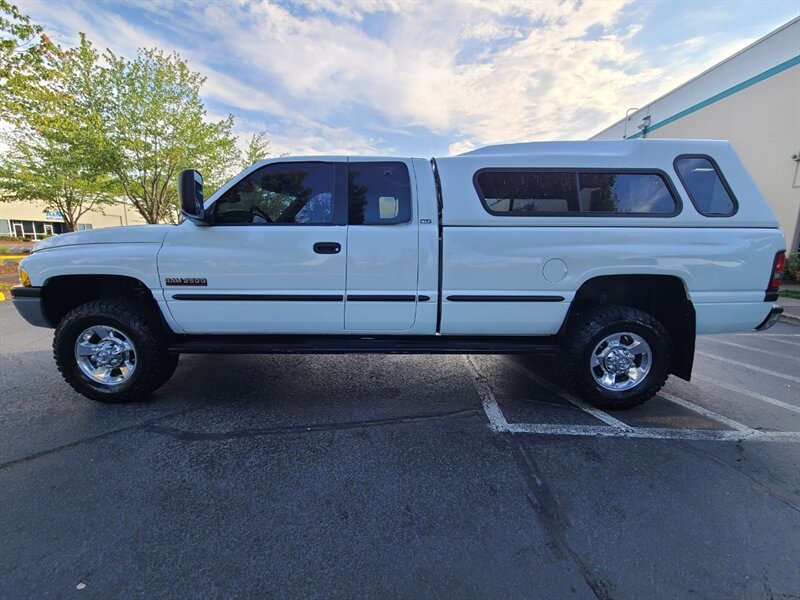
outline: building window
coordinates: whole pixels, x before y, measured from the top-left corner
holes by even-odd
[[[88,224],[78,223],[77,226],[77,231],[93,230],[93,226],[92,224]]]
[[[10,232],[4,235],[10,235],[16,237],[37,240],[43,237],[63,233],[66,226],[62,223],[57,223],[38,221],[10,221]]]

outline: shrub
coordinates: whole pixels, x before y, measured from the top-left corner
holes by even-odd
[[[800,253],[795,252],[787,256],[784,275],[786,280],[800,280]]]

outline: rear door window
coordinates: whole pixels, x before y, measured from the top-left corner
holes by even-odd
[[[737,204],[727,184],[724,180],[716,165],[707,157],[701,156],[682,156],[675,159],[675,168],[693,204],[700,213],[706,216],[717,216],[721,217],[733,215],[737,209]]]
[[[409,222],[411,218],[411,197],[409,171],[403,162],[350,162],[348,167],[349,225],[389,225]]]

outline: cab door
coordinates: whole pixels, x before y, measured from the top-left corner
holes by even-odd
[[[158,258],[159,272],[169,310],[176,322],[188,333],[341,333],[344,329],[344,305],[347,247],[346,202],[346,162],[279,161],[253,171],[229,188],[215,203],[213,225],[204,228],[185,221],[168,234]]]
[[[419,245],[418,227],[415,221],[413,204],[416,198],[411,185],[411,162],[360,159],[348,161],[348,224],[347,247],[347,280],[345,310],[345,330],[350,331],[399,331],[414,327],[417,306]]]

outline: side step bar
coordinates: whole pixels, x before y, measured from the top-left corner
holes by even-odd
[[[169,348],[169,352],[187,354],[225,353],[242,354],[297,353],[306,354],[373,353],[436,354],[556,354],[559,350],[555,336],[533,337],[507,336],[503,337],[459,336],[367,336],[327,335],[323,336],[291,335],[185,335],[175,337]]]

